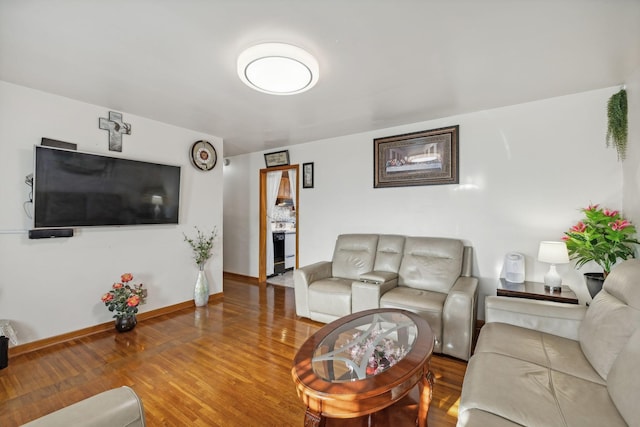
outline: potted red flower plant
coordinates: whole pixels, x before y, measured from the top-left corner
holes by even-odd
[[[579,268],[592,260],[602,268],[603,273],[584,273],[590,294],[593,298],[602,287],[602,283],[613,267],[620,260],[635,258],[635,245],[640,243],[634,236],[636,232],[635,226],[621,216],[620,211],[601,208],[597,205],[590,205],[589,207],[581,209],[585,216],[582,220],[568,230],[563,237],[571,259],[576,261],[576,268]],[[592,279],[596,279],[595,283]]]
[[[143,303],[146,297],[146,289],[144,289],[142,284],[136,285],[131,283],[134,276],[130,273],[121,274],[120,282],[113,283],[112,289],[103,295],[101,299],[110,312],[115,312],[114,317],[116,320],[116,329],[120,331],[124,331],[133,329],[137,323],[136,315],[140,303]]]

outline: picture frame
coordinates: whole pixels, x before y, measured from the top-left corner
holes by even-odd
[[[459,125],[452,126],[400,135],[374,139],[374,188],[453,184],[459,183],[459,170],[458,166],[459,154]]]
[[[287,149],[282,151],[275,152],[269,153],[264,153],[265,163],[267,168],[274,167],[282,166],[286,166],[290,164],[289,153]]]
[[[303,188],[314,188],[314,165],[313,161],[308,163],[303,163],[302,170],[302,176]]]

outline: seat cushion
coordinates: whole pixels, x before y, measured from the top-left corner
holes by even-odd
[[[438,352],[442,352],[442,314],[443,308],[447,295],[436,292],[411,288],[404,286],[398,286],[385,293],[380,299],[380,308],[396,308],[403,309],[414,312],[427,320],[434,334],[436,339],[434,351]]]
[[[582,351],[578,341],[504,323],[491,322],[483,325],[474,354],[485,353],[495,353],[512,357],[581,378],[585,380],[605,385],[606,383],[589,363]]]
[[[316,281],[311,284],[308,289],[309,299],[308,305],[310,311],[329,315],[339,317],[351,314],[351,280],[336,278],[329,278]]]
[[[605,385],[586,380],[511,356],[487,352],[482,352],[472,356],[466,371],[459,410],[460,419],[470,418],[463,414],[468,410],[475,409],[491,413],[523,426],[542,427],[627,426],[611,400]]]
[[[477,409],[472,408],[459,413],[457,426],[472,427],[521,427],[520,425],[498,416],[494,414]]]

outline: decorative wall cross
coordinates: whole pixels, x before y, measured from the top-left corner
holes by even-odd
[[[122,135],[124,134],[131,135],[131,125],[128,123],[124,123],[122,119],[122,113],[110,111],[108,119],[100,117],[99,120],[99,128],[105,130],[109,130],[109,150],[121,152],[122,150]]]

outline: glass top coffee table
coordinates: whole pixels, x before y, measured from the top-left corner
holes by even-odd
[[[353,418],[373,413],[390,406],[408,394],[415,386],[419,386],[420,397],[416,425],[426,427],[428,410],[432,395],[433,377],[430,371],[430,361],[434,344],[434,336],[426,320],[411,312],[397,309],[374,309],[351,314],[326,325],[305,341],[294,358],[292,374],[299,396],[307,406],[304,426],[323,426],[325,418]]]

